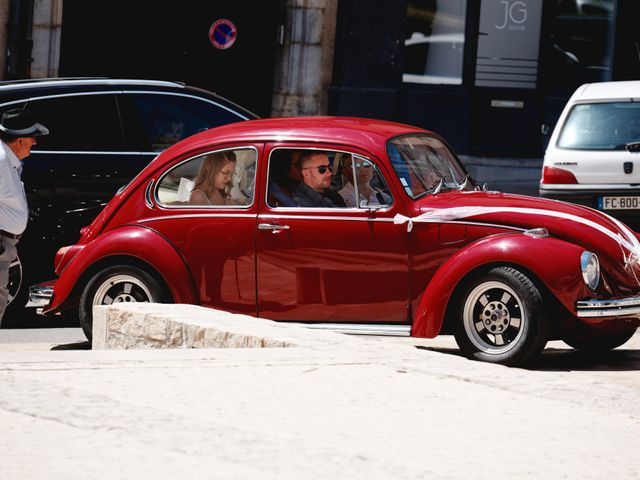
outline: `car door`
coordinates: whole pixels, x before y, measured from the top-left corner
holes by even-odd
[[[330,208],[296,207],[290,183],[281,187],[280,183],[287,183],[295,166],[298,153],[309,150],[292,145],[279,144],[268,146],[268,162],[263,162],[263,177],[268,179],[265,194],[261,199],[256,236],[256,262],[259,316],[276,320],[381,323],[407,323],[409,285],[408,266],[408,242],[406,228],[392,223],[398,204],[381,168],[372,157],[346,150],[342,147],[312,147],[327,152],[332,164],[332,190],[341,192],[349,190],[349,181],[343,176],[345,160],[360,163],[370,162],[368,167],[376,174],[377,205]]]
[[[172,166],[158,178],[155,188],[155,204],[154,214],[144,221],[145,225],[159,233],[172,244],[184,260],[191,274],[201,305],[239,313],[256,315],[255,258],[255,242],[254,237],[257,207],[255,200],[255,172],[260,144],[242,144],[214,148],[192,155]],[[209,188],[218,176],[225,179],[225,199],[200,200],[197,196],[209,192]],[[232,157],[234,165],[227,165],[226,158]]]

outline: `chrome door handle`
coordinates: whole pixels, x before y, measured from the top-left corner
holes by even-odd
[[[274,234],[282,230],[288,230],[290,227],[287,225],[271,224],[261,223],[259,224],[258,225],[258,229],[261,230],[271,230]]]

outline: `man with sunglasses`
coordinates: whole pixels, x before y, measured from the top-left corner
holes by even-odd
[[[293,199],[300,207],[329,208],[343,208],[346,206],[341,196],[335,191],[329,188],[331,181],[331,166],[327,152],[311,150],[301,152],[299,160],[300,168],[302,175],[302,181],[296,190]]]

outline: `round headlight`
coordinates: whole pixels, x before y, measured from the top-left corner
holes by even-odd
[[[581,269],[583,278],[585,283],[591,290],[595,290],[599,284],[600,272],[599,262],[597,257],[593,252],[584,251],[581,256]]]

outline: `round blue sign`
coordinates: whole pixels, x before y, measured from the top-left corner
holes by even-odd
[[[219,19],[210,26],[209,33],[209,39],[214,46],[219,49],[229,49],[234,43],[237,36],[237,30],[234,23],[226,19]]]

